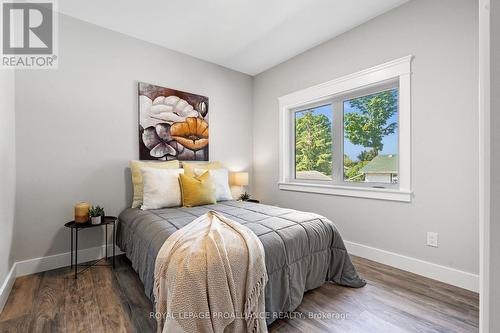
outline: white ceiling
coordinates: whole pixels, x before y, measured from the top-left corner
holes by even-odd
[[[59,11],[73,17],[150,42],[251,75],[255,75],[375,17],[409,0],[140,0],[59,0]]]

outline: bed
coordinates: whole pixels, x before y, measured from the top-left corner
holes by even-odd
[[[334,224],[324,217],[317,214],[255,203],[236,201],[226,201],[215,204],[190,208],[180,207],[143,211],[136,208],[128,208],[120,214],[117,232],[117,244],[130,260],[144,285],[146,295],[154,302],[153,289],[155,259],[161,247],[167,238],[176,231],[210,210],[214,210],[239,223],[243,224],[252,230],[262,242],[265,253],[265,261],[269,279],[265,289],[265,301],[268,325],[282,314],[296,309],[302,301],[304,292],[318,287],[328,281],[341,285],[358,288],[365,285],[365,281],[359,277],[350,259],[341,237]]]

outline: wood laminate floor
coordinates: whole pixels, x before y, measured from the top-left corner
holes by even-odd
[[[478,294],[353,256],[353,261],[359,272],[369,283],[363,288],[355,289],[338,286],[328,283],[317,289],[307,292],[300,307],[286,319],[276,321],[269,328],[269,332],[302,332],[306,333],[325,332],[379,333],[403,332],[478,332]],[[127,259],[122,255],[117,258],[117,266],[115,270],[105,267],[98,267],[87,270],[75,281],[69,267],[18,278],[0,317],[0,332],[155,332],[155,320],[149,317],[153,307],[143,292],[143,286]]]

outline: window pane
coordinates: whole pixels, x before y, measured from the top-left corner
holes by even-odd
[[[393,89],[352,99],[343,101],[344,119],[344,181],[353,182],[398,183],[398,89]]]
[[[295,175],[297,179],[332,180],[332,106],[329,104],[301,111],[295,112]]]

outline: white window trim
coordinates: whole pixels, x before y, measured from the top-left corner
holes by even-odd
[[[411,180],[411,63],[414,56],[410,55],[368,69],[292,93],[278,98],[279,104],[279,141],[280,146],[279,165],[279,190],[286,190],[366,198],[410,202],[412,197]],[[324,184],[312,182],[303,182],[293,178],[290,162],[293,158],[294,151],[290,141],[294,130],[290,121],[290,113],[299,108],[331,98],[337,95],[394,79],[399,80],[399,160],[398,188],[381,188]]]

